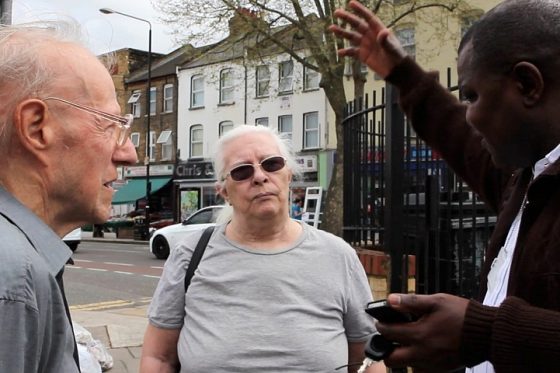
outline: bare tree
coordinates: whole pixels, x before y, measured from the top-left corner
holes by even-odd
[[[338,235],[342,235],[343,157],[344,143],[342,121],[344,117],[344,109],[348,100],[344,87],[344,77],[345,61],[337,56],[337,50],[343,46],[343,41],[334,37],[326,28],[335,21],[333,15],[334,10],[345,6],[348,0],[152,0],[156,8],[162,12],[164,21],[174,26],[176,39],[197,45],[206,44],[224,38],[227,34],[229,20],[236,14],[241,16],[250,32],[259,33],[259,38],[268,41],[306,67],[317,71],[322,75],[320,84],[335,115],[336,135],[337,142],[336,151],[337,155],[325,203],[322,227],[326,230]],[[362,0],[365,5],[376,11],[390,28],[412,16],[416,17],[416,22],[434,22],[434,19],[419,19],[438,17],[444,33],[447,29],[444,18],[453,12],[470,8],[464,0]],[[272,30],[281,25],[290,25],[296,29],[298,37],[310,53],[311,59],[304,59],[285,38],[279,38]],[[363,96],[365,79],[359,70],[359,64],[354,63],[353,70],[355,97]],[[266,22],[255,22],[250,12],[239,12],[238,9],[248,9],[263,15]],[[427,8],[440,8],[443,12],[428,12]],[[214,36],[215,40],[209,39],[209,34]]]

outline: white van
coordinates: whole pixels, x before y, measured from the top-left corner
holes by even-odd
[[[65,236],[63,237],[63,241],[67,244],[72,251],[76,250],[81,241],[82,235],[82,229],[80,228],[76,228],[76,229],[70,232]]]

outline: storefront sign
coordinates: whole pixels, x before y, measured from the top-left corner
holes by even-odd
[[[206,161],[192,161],[188,162],[182,162],[178,164],[175,170],[175,179],[214,179],[214,171],[212,162]]]
[[[150,165],[150,176],[169,176],[173,175],[173,169],[174,167],[171,163],[166,165]],[[146,177],[146,166],[133,166],[131,167],[126,167],[125,172],[126,177]]]

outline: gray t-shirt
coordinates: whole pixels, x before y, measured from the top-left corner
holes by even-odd
[[[157,327],[172,329],[182,328],[178,344],[179,359],[184,373],[211,372],[281,372],[285,373],[322,372],[334,372],[335,368],[348,363],[348,342],[364,342],[374,330],[373,320],[363,310],[372,298],[366,275],[354,250],[340,238],[302,223],[303,233],[293,246],[274,250],[257,250],[241,246],[225,237],[225,225],[216,227],[186,295],[183,281],[193,250],[201,235],[201,231],[190,234],[171,254],[167,261],[148,313],[150,322]],[[342,369],[335,372],[346,372]]]

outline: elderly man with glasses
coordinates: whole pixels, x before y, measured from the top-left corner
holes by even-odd
[[[112,183],[117,177],[117,166],[137,163],[135,148],[127,138],[133,117],[121,116],[112,80],[106,68],[70,34],[75,25],[51,22],[40,24],[0,27],[0,158],[4,160],[0,172],[0,324],[0,372],[79,372],[79,363],[62,282],[63,268],[72,253],[59,238],[75,228],[88,223],[101,223],[109,218],[113,193]]]

